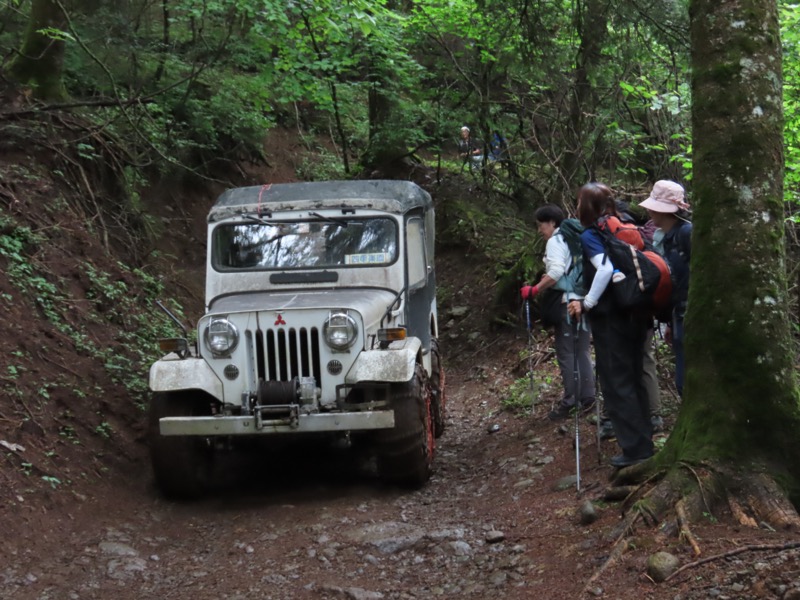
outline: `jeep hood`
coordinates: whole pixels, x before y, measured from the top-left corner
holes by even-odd
[[[320,290],[296,292],[264,292],[232,295],[220,298],[214,301],[207,314],[223,314],[273,311],[277,313],[288,313],[293,311],[308,310],[347,309],[358,311],[362,316],[366,327],[377,324],[397,297],[396,293],[385,289],[361,288],[355,289]]]

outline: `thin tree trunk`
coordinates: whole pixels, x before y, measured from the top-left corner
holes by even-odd
[[[32,0],[31,11],[24,41],[21,49],[9,65],[8,72],[13,79],[22,84],[32,86],[35,98],[51,101],[63,101],[68,97],[62,79],[65,47],[64,41],[42,33],[43,30],[52,29],[63,31],[66,21],[62,8],[56,0]]]

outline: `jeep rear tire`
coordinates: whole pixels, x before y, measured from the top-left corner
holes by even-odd
[[[435,337],[431,342],[431,375],[430,379],[431,399],[431,408],[435,437],[438,438],[442,435],[445,429],[446,406],[445,389],[445,374],[444,369],[441,363],[441,358],[438,341]]]
[[[213,454],[206,438],[194,436],[162,436],[159,430],[159,419],[163,417],[196,416],[209,413],[195,393],[179,392],[177,393],[154,393],[150,402],[148,421],[150,455],[156,483],[160,491],[168,498],[188,500],[201,496],[209,483]]]
[[[417,365],[414,377],[409,382],[391,385],[391,406],[394,411],[395,427],[377,432],[376,449],[379,476],[385,481],[413,488],[418,488],[425,484],[430,477],[434,450],[434,435],[431,414],[431,394],[422,365]]]

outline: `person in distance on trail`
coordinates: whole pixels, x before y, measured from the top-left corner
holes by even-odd
[[[470,169],[480,166],[483,161],[483,154],[481,141],[472,137],[468,126],[462,126],[460,135],[461,135],[458,143],[459,155],[465,165],[468,165]]]
[[[678,183],[667,180],[659,180],[655,184],[648,198],[639,205],[647,210],[658,231],[662,233],[657,248],[670,266],[673,280],[673,311],[671,321],[666,330],[667,341],[672,345],[675,361],[675,382],[678,393],[682,397],[684,378],[684,317],[687,305],[690,269],[692,223],[688,219],[690,206],[685,202],[684,188]]]
[[[568,307],[570,315],[576,318],[587,312],[594,340],[597,370],[606,409],[622,453],[611,458],[612,466],[620,468],[639,463],[654,455],[648,398],[642,379],[643,358],[642,350],[646,335],[646,319],[632,311],[625,311],[616,306],[610,285],[614,268],[607,256],[601,232],[597,229],[613,199],[613,191],[603,183],[592,182],[581,187],[578,193],[578,218],[585,229],[581,236],[584,255],[584,279],[589,290],[582,301],[570,301]]]
[[[582,282],[577,284],[568,274],[580,271],[579,267],[573,264],[573,256],[560,228],[565,218],[563,210],[557,206],[550,204],[537,208],[535,215],[538,231],[546,242],[544,261],[546,272],[536,285],[521,287],[522,300],[531,300],[539,293],[551,287],[561,292],[561,317],[555,326],[555,347],[564,393],[558,404],[547,416],[554,421],[565,420],[576,406],[576,399],[580,400],[580,410],[590,409],[595,401],[595,384],[590,349],[590,334],[588,326],[584,319],[575,329],[575,321],[567,315],[567,301],[583,299]],[[575,356],[576,348],[578,355],[579,389],[575,390]],[[573,334],[578,331],[577,344]]]

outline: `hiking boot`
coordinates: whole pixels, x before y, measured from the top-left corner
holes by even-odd
[[[610,440],[615,438],[616,436],[613,426],[610,420],[602,420],[599,425],[600,429],[599,436],[601,440]]]
[[[653,453],[637,457],[632,457],[627,455],[623,454],[614,456],[609,460],[612,467],[619,468],[623,468],[641,463],[653,456]]]
[[[548,416],[549,420],[554,421],[559,421],[567,419],[570,415],[572,411],[573,407],[562,404],[558,404],[555,409],[551,410]]]
[[[664,431],[664,423],[662,417],[658,415],[653,415],[651,418],[651,425],[653,433],[658,433]]]

